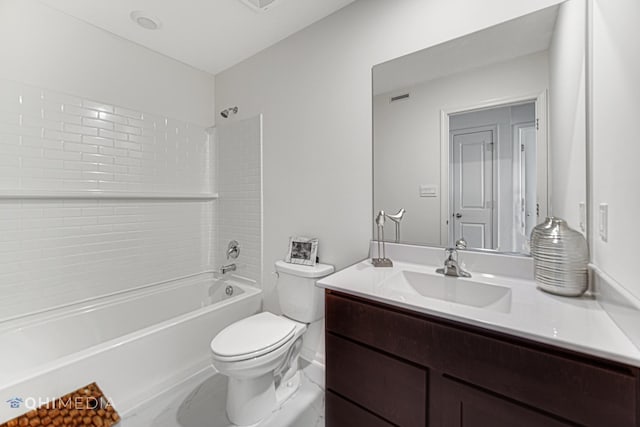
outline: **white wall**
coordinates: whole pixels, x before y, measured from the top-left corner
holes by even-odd
[[[551,191],[551,214],[566,220],[572,228],[583,231],[580,227],[580,219],[579,204],[586,201],[586,153],[585,56],[586,1],[577,0],[564,3],[560,7],[553,38],[549,50],[550,83],[549,100],[549,140]]]
[[[261,284],[262,264],[262,156],[261,136],[262,126],[261,117],[255,117],[233,122],[221,122],[216,128],[217,162],[216,161],[217,190],[219,197],[217,204],[216,240],[212,249],[218,253],[213,267],[218,268],[224,264],[236,263],[238,269],[233,273]],[[232,240],[238,241],[240,248],[240,254],[237,259],[227,259],[228,243]]]
[[[640,211],[640,198],[637,193],[640,180],[640,146],[635,126],[640,116],[640,28],[637,23],[640,13],[640,3],[636,0],[594,0],[593,21],[593,128],[592,187],[594,221],[592,257],[596,265],[635,296],[640,299],[640,281],[637,274],[638,246],[640,235],[636,213]],[[598,208],[600,203],[609,203],[608,239],[605,243],[600,239],[598,231]]]
[[[99,29],[48,7],[34,0],[0,0],[0,57],[2,61],[0,77],[103,102],[166,116],[207,126],[214,124],[213,103],[214,86],[212,76]]]
[[[371,69],[373,65],[560,2],[556,0],[495,0],[480,2],[461,0],[426,1],[422,0],[360,0],[216,76],[216,105],[239,105],[241,118],[264,113],[264,272],[267,309],[278,311],[277,301],[270,292],[274,289],[273,263],[284,256],[289,235],[317,236],[320,240],[320,260],[342,268],[367,256],[372,229],[371,140]]]
[[[548,52],[544,51],[426,82],[416,86],[376,96],[373,102],[375,149],[374,153],[375,189],[374,212],[383,209],[391,214],[403,206],[407,211],[402,222],[401,234],[403,242],[440,246],[441,240],[441,225],[446,219],[441,218],[441,197],[448,198],[448,189],[440,190],[437,197],[419,197],[418,187],[422,184],[432,184],[440,187],[441,160],[440,117],[441,110],[462,109],[494,100],[526,96],[536,96],[548,87]],[[511,178],[510,122],[507,118],[507,127],[500,130],[506,134],[505,145],[506,151],[501,155],[504,170],[503,176]],[[505,205],[507,218],[502,218],[501,223],[511,230],[511,181],[508,188],[497,195]],[[410,93],[411,98],[390,104],[389,97],[406,92]],[[503,244],[501,250],[512,251],[509,234]],[[384,236],[388,240],[395,238],[391,225]],[[509,199],[500,198],[501,193]]]
[[[32,0],[0,0],[0,195],[35,193],[47,194],[74,191],[85,196],[94,190],[143,193],[184,194],[211,192],[211,152],[205,128],[213,123],[213,77],[50,9]],[[209,269],[215,202],[160,200],[73,200],[61,197],[44,200],[13,199],[0,201],[0,320],[183,276]]]

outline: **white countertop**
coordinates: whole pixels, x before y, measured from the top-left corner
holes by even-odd
[[[555,296],[539,290],[532,280],[471,272],[473,276],[471,280],[510,288],[510,307],[503,311],[474,307],[432,298],[395,291],[391,292],[381,283],[404,270],[432,274],[437,267],[395,261],[393,268],[374,268],[369,260],[365,260],[318,281],[317,286],[357,296],[422,313],[520,337],[640,367],[640,351],[618,327],[595,299],[586,297],[576,298]],[[459,277],[451,280],[467,280]]]

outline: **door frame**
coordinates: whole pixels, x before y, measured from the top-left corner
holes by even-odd
[[[449,135],[450,131],[449,120],[451,115],[527,102],[535,102],[536,108],[536,121],[538,144],[546,156],[546,161],[538,166],[539,170],[544,172],[546,182],[543,187],[545,195],[541,202],[540,217],[545,217],[549,202],[548,197],[549,171],[548,162],[548,103],[547,88],[540,93],[534,93],[518,96],[492,99],[469,105],[447,107],[440,110],[440,142],[441,173],[440,222],[440,244],[446,248],[449,244],[449,226],[450,210],[449,183],[450,179],[449,156]],[[442,195],[446,188],[447,196]]]

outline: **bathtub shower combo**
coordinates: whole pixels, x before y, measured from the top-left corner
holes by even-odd
[[[60,396],[59,390],[72,390],[95,381],[100,385],[119,411],[125,414],[146,399],[167,389],[177,382],[211,365],[209,345],[211,338],[232,323],[257,313],[261,308],[261,290],[241,279],[223,279],[215,272],[206,272],[99,299],[89,303],[76,305],[6,322],[0,326],[0,347],[2,351],[0,370],[0,396],[20,397],[24,402],[42,403]],[[8,405],[0,405],[0,423],[21,414]]]

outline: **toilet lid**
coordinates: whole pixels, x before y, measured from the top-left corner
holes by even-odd
[[[214,354],[226,358],[232,358],[239,360],[257,357],[270,352],[284,345],[295,334],[295,322],[265,311],[236,322],[222,330],[211,342],[211,349]]]

